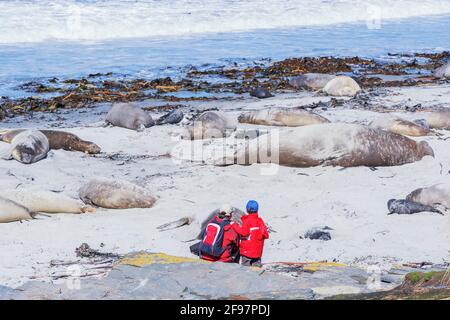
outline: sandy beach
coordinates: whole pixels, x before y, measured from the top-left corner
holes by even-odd
[[[444,216],[425,212],[409,215],[387,215],[387,201],[392,198],[403,198],[414,189],[448,181],[450,152],[446,138],[450,136],[449,131],[439,130],[440,135],[414,138],[419,141],[427,141],[435,152],[435,157],[426,156],[422,160],[401,166],[369,168],[365,167],[344,168],[330,167],[294,168],[279,166],[275,175],[261,175],[261,165],[219,167],[201,163],[175,159],[170,156],[175,147],[189,148],[190,141],[180,141],[176,136],[183,124],[155,126],[140,132],[117,127],[107,127],[102,124],[109,107],[108,103],[91,111],[89,117],[83,117],[79,110],[68,110],[31,119],[25,115],[9,119],[2,123],[2,129],[38,127],[66,130],[101,146],[102,154],[93,156],[60,150],[51,150],[46,160],[27,166],[15,161],[0,161],[1,181],[2,188],[18,188],[22,187],[56,191],[77,198],[79,188],[90,179],[100,177],[126,180],[145,187],[158,197],[156,205],[149,209],[107,210],[99,208],[96,213],[78,214],[60,214],[29,221],[0,224],[0,249],[2,256],[0,263],[0,285],[16,287],[31,279],[49,280],[51,271],[49,263],[52,259],[75,260],[75,248],[85,243],[108,252],[122,253],[143,250],[193,258],[189,250],[190,241],[198,234],[200,222],[212,211],[226,202],[243,210],[248,199],[257,199],[260,203],[260,214],[273,230],[264,250],[263,262],[290,261],[302,262],[327,260],[365,267],[375,264],[385,271],[397,264],[413,262],[449,263],[450,217],[447,211]],[[422,118],[421,112],[407,112],[397,107],[421,104],[424,109],[444,107],[450,103],[450,85],[445,83],[424,86],[379,88],[368,93],[371,104],[399,110],[393,114],[412,120]],[[225,112],[230,119],[236,119],[243,110],[256,110],[266,107],[296,107],[321,101],[326,102],[332,98],[305,91],[297,93],[278,94],[274,97],[262,100],[252,97],[231,101],[195,101],[186,103],[185,113],[214,107]],[[313,110],[334,122],[369,124],[380,112],[352,108],[345,106]],[[311,227],[332,227],[330,242],[299,238]],[[163,232],[157,230],[158,226],[185,216],[192,216],[196,218],[191,225]],[[209,148],[223,144],[220,140],[199,142]],[[141,106],[157,105],[160,101],[140,101]],[[0,142],[0,153],[8,148],[8,144]],[[158,118],[164,112],[151,112],[153,118]],[[238,124],[238,128],[258,126]]]

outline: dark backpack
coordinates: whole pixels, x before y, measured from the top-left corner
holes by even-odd
[[[227,248],[222,248],[224,236],[225,230],[224,232],[224,227],[230,224],[230,221],[226,220],[219,222],[215,219],[212,219],[206,226],[202,234],[202,241],[200,247],[200,254],[206,254],[213,257],[220,257],[224,252]]]

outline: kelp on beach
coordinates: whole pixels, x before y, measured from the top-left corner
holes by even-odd
[[[290,77],[308,73],[344,74],[353,76],[364,89],[380,87],[414,86],[428,84],[437,81],[430,76],[432,70],[450,60],[450,52],[446,51],[439,53],[390,54],[388,59],[368,59],[357,57],[311,57],[291,58],[269,64],[255,64],[254,66],[240,67],[236,64],[231,66],[211,67],[190,67],[178,82],[169,77],[153,79],[124,79],[116,76],[112,73],[102,73],[92,74],[80,79],[64,79],[52,78],[45,81],[35,81],[22,84],[17,89],[31,94],[31,96],[17,99],[2,97],[0,101],[0,119],[34,111],[53,112],[59,109],[67,109],[91,107],[104,102],[122,102],[141,101],[149,99],[157,99],[169,102],[224,100],[241,99],[243,95],[261,86],[275,93],[286,92],[294,92],[304,90],[291,86],[288,81]]]

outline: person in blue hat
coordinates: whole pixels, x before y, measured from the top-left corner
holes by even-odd
[[[259,207],[258,202],[254,200],[249,200],[246,206],[247,215],[242,217],[242,226],[240,226],[236,223],[232,224],[233,229],[242,237],[240,245],[241,264],[247,266],[253,266],[262,267],[261,260],[265,240],[269,238],[268,230],[263,220],[258,216]]]

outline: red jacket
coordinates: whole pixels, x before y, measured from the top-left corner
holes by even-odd
[[[263,250],[264,244],[264,240],[269,238],[268,230],[264,222],[258,215],[258,213],[251,213],[247,215],[242,217],[242,226],[240,226],[236,223],[232,223],[232,228],[240,235],[245,238],[241,238],[240,250],[240,254],[246,257],[255,259],[256,258],[261,258]]]
[[[224,227],[224,236],[222,246],[222,248],[227,248],[219,258],[211,256],[204,254],[201,255],[201,258],[208,261],[233,262],[233,258],[230,254],[230,247],[235,252],[239,246],[239,236],[233,229],[231,224]],[[220,218],[216,217],[216,221],[222,221]]]

